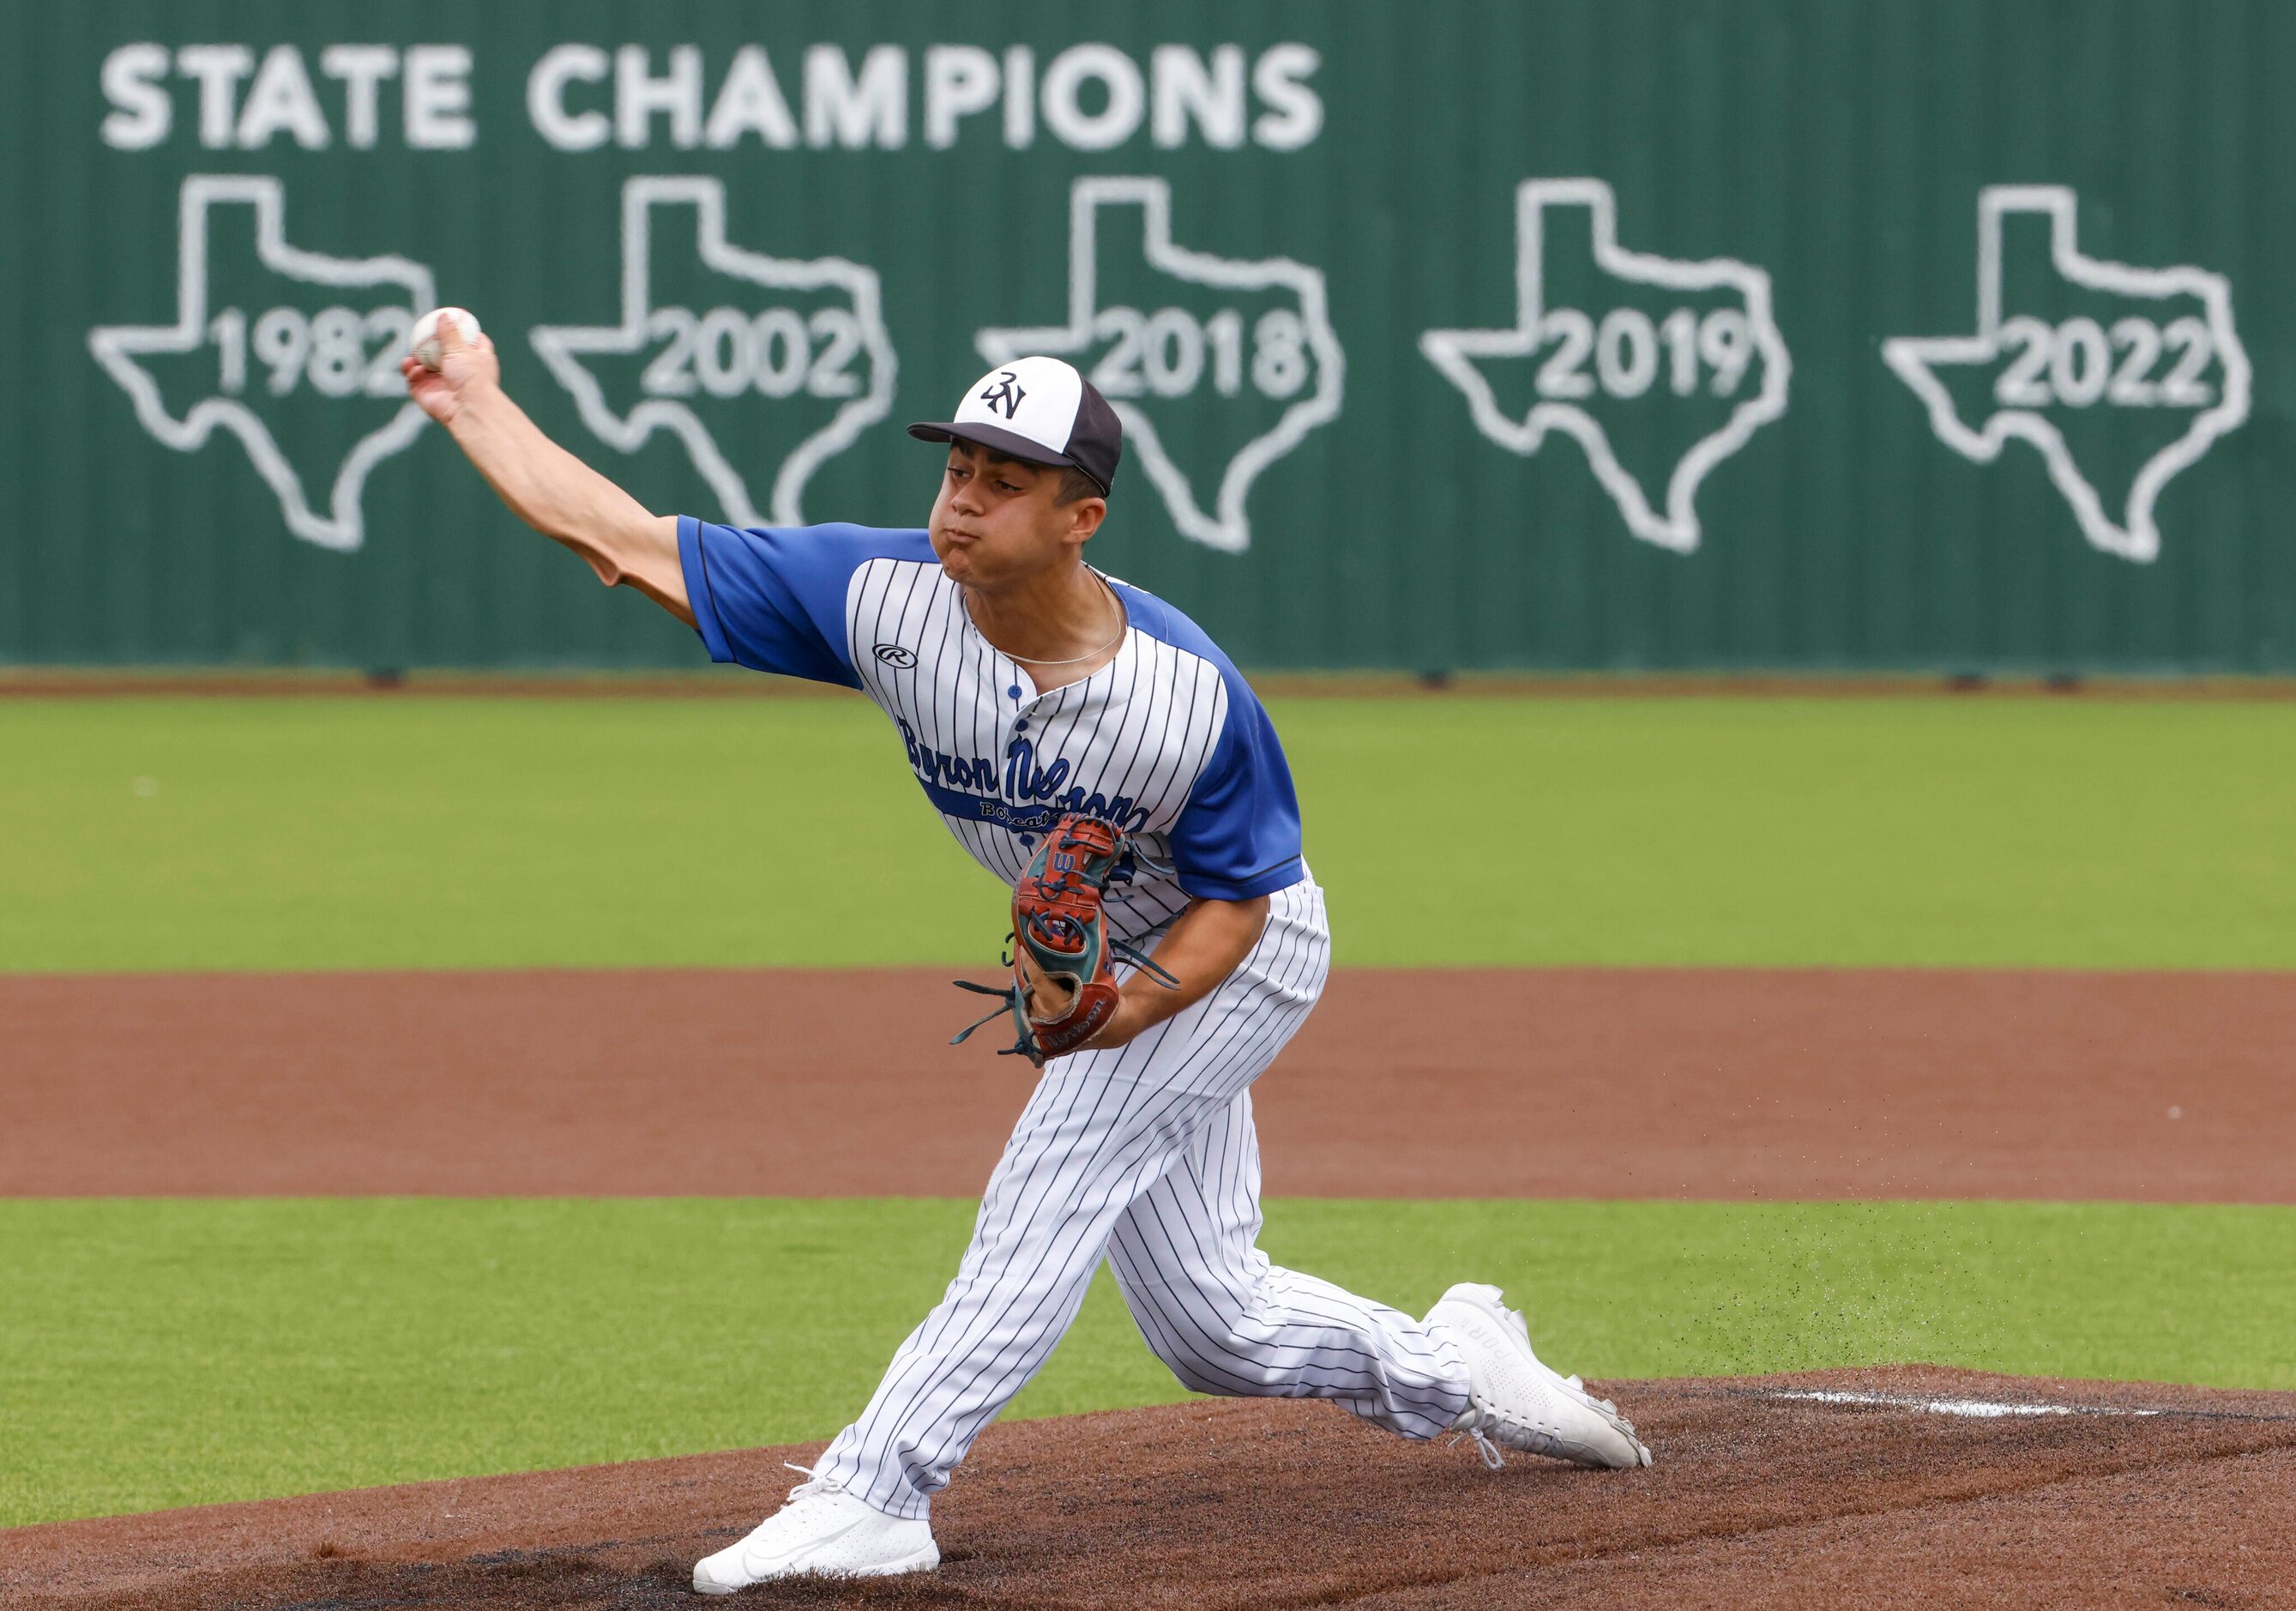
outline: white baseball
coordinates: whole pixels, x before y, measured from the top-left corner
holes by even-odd
[[[427,368],[435,372],[441,367],[441,353],[438,335],[440,320],[454,319],[465,343],[474,342],[482,331],[474,315],[462,308],[446,307],[425,313],[414,323],[410,334],[411,349],[416,359]]]

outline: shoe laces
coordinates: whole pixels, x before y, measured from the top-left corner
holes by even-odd
[[[1460,1436],[1471,1437],[1480,1459],[1487,1468],[1496,1471],[1504,1467],[1506,1463],[1497,1446],[1491,1441],[1479,1425],[1464,1428],[1449,1440],[1447,1446],[1455,1446]]]
[[[843,1494],[846,1491],[844,1484],[838,1479],[820,1477],[813,1468],[785,1460],[783,1466],[802,1475],[808,1480],[793,1487],[789,1492],[788,1500],[793,1502],[809,1497]]]

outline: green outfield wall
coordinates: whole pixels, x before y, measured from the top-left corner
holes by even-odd
[[[1130,443],[1103,565],[1175,598],[1251,666],[1897,668],[2285,671],[2296,667],[2296,8],[2277,0],[1810,0],[901,4],[89,3],[0,8],[0,662],[659,665],[697,662],[693,638],[520,530],[403,396],[393,366],[412,315],[439,301],[476,308],[536,417],[653,506],[750,523],[922,522],[935,462],[900,426],[946,412],[987,364],[1027,349],[1071,356],[1124,409]]]

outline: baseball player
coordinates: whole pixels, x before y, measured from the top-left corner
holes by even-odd
[[[1012,1019],[1042,1073],[987,1188],[972,1241],[943,1299],[899,1347],[873,1397],[773,1516],[694,1568],[694,1589],[712,1595],[797,1574],[882,1575],[936,1567],[929,1506],[975,1438],[1042,1365],[1073,1318],[1103,1257],[1148,1345],[1190,1389],[1213,1394],[1322,1397],[1406,1438],[1464,1431],[1493,1467],[1502,1447],[1600,1467],[1650,1463],[1628,1419],[1537,1359],[1522,1319],[1492,1286],[1456,1285],[1422,1319],[1273,1263],[1258,1249],[1259,1170],[1250,1089],[1314,1007],[1325,981],[1330,947],[1322,894],[1304,862],[1293,785],[1269,717],[1227,658],[1185,614],[1086,563],[1083,550],[1105,517],[1121,451],[1120,423],[1103,397],[1069,364],[1040,356],[1002,366],[967,390],[950,420],[909,427],[947,450],[927,529],[734,530],[690,517],[656,516],[548,440],[504,392],[490,342],[465,342],[448,322],[438,372],[407,359],[410,390],[521,520],[695,628],[713,660],[857,688],[888,713],[918,785],[960,846],[1010,885],[1075,901],[1068,938],[1104,924],[1106,942],[1157,966],[1127,966],[1087,1025],[1057,1024],[1060,994],[1021,965]]]

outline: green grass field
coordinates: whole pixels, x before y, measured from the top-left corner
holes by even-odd
[[[2296,967],[2288,801],[2296,791],[2296,704],[1706,698],[1534,702],[1458,698],[1278,703],[1343,964]],[[528,701],[400,697],[0,701],[0,971],[932,963],[976,961],[1001,930],[1003,897],[935,825],[879,715],[855,701]],[[890,1348],[939,1294],[971,1223],[972,1204],[936,1201],[0,1201],[0,1523],[826,1436],[864,1400]],[[1276,1257],[1415,1310],[1456,1276],[1497,1279],[1530,1303],[1543,1344],[1562,1368],[1610,1376],[1726,1373],[1914,1359],[2019,1371],[2296,1389],[2296,1208],[1952,1204],[1821,1204],[1275,1203],[1266,1244]],[[1178,1397],[1104,1284],[1016,1414],[1051,1414]],[[1452,855],[1439,919],[1424,868]]]
[[[893,1346],[936,1298],[972,1225],[972,1204],[942,1200],[0,1202],[0,1525],[432,1476],[620,1459],[827,1436],[860,1407]],[[1544,1352],[1562,1368],[1607,1377],[1746,1372],[1917,1360],[2021,1372],[2295,1388],[2296,1208],[1910,1203],[1803,1205],[1281,1201],[1271,1204],[1265,1244],[1275,1257],[1417,1311],[1455,1278],[1496,1279],[1529,1305]],[[1183,1397],[1139,1340],[1103,1274],[1082,1319],[1013,1412],[1042,1416]]]
[[[2286,803],[2296,792],[2296,706],[2021,700],[1505,700],[1281,701],[1275,711],[1300,781],[1309,858],[1328,892],[1342,964],[1976,966],[2223,968],[2296,966],[2296,900]],[[882,717],[857,701],[537,701],[394,698],[0,702],[0,970],[955,963],[977,959],[999,925],[1000,894],[938,827]],[[1433,847],[1464,835],[1472,853],[1437,915],[1421,879]],[[840,917],[859,905],[901,920],[860,926]]]

